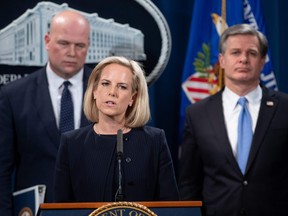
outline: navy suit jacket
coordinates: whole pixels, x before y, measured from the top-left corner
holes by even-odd
[[[44,184],[47,186],[46,191],[46,202],[52,201],[52,192],[53,176],[58,148],[60,141],[60,136],[55,119],[49,92],[48,87],[48,83],[46,73],[46,66],[28,76],[1,87],[0,94],[0,174],[0,215],[10,215],[7,213],[1,213],[11,210],[11,188],[14,188],[14,191],[29,187],[38,184]],[[90,68],[84,66],[83,84],[83,90],[85,91],[88,79],[91,72]],[[81,127],[89,123],[82,112]],[[14,185],[11,185],[11,174],[15,168],[15,172]]]
[[[55,184],[54,190],[55,202],[108,202],[115,201],[114,197],[118,188],[118,167],[116,157],[116,151],[117,135],[99,135],[94,132],[92,125],[73,131],[63,134],[56,163]],[[165,200],[179,200],[178,190],[172,161],[170,153],[163,130],[146,126],[143,128],[132,129],[129,133],[123,135],[122,183],[124,198],[125,201],[142,201]]]
[[[206,214],[224,216],[249,215],[255,216],[262,215],[288,215],[286,205],[288,202],[288,95],[263,88],[263,94],[258,118],[245,174],[243,175],[232,152],[225,125],[222,103],[222,91],[216,94],[190,106],[186,112],[186,118],[184,129],[182,148],[182,154],[179,165],[179,188],[181,199],[186,200],[203,200],[206,207]]]

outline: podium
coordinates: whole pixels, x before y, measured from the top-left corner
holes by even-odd
[[[133,202],[133,203],[142,205],[146,207],[153,212],[159,216],[201,216],[201,211],[202,201],[162,201],[160,202]],[[110,204],[106,202],[98,202],[96,203],[42,203],[39,208],[37,216],[76,216],[87,216],[97,209]],[[120,216],[125,214],[120,213],[118,214],[114,214]],[[102,215],[108,215],[107,213]],[[140,215],[142,214],[137,214]]]

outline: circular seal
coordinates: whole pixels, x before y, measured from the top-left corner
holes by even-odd
[[[150,84],[156,81],[162,73],[164,70],[168,62],[170,56],[172,44],[171,35],[170,30],[165,18],[160,11],[151,1],[152,0],[135,0],[140,4],[149,12],[156,22],[158,27],[160,31],[161,39],[161,50],[159,58],[157,63],[151,72],[147,77],[147,81],[149,85]]]
[[[106,19],[111,19],[112,24],[114,22],[120,25],[125,25],[127,28],[126,36],[129,34],[129,28],[138,31],[138,38],[132,40],[137,42],[137,44],[131,44],[127,46],[133,47],[135,53],[140,50],[141,56],[146,56],[146,58],[136,58],[124,55],[126,57],[131,58],[141,63],[145,71],[146,78],[148,85],[153,84],[160,77],[167,65],[170,57],[172,46],[172,42],[170,30],[166,20],[164,16],[155,4],[150,0],[109,0],[103,1],[97,0],[92,3],[95,3],[95,7],[91,7],[91,1],[87,6],[83,3],[77,8],[89,13],[97,13],[99,17]],[[73,7],[71,3],[68,4]],[[129,47],[127,52],[128,53]]]
[[[156,214],[145,206],[141,204],[133,202],[113,202],[115,203],[110,203],[102,206],[92,212],[89,216],[93,216],[110,215],[119,215],[128,216],[132,215],[151,216],[157,216]]]
[[[113,55],[121,55],[139,62],[143,65],[148,85],[154,83],[161,75],[168,63],[170,56],[172,44],[170,30],[165,18],[161,12],[151,0],[96,0],[92,2],[90,0],[72,1],[60,4],[56,3],[36,0],[31,0],[28,4],[22,5],[16,11],[13,3],[7,2],[7,11],[13,12],[2,17],[6,18],[0,20],[0,45],[5,43],[5,46],[0,46],[0,85],[5,84],[19,78],[26,76],[47,63],[47,55],[44,41],[41,35],[45,34],[49,31],[47,23],[57,11],[68,9],[76,10],[82,13],[88,18],[91,25],[91,41],[85,64],[93,68],[103,58]],[[23,34],[23,40],[32,42],[38,44],[22,44],[21,50],[31,50],[28,52],[18,52],[13,43],[6,43],[5,40],[12,41],[16,38],[15,33],[21,30],[24,26],[34,26],[31,30],[31,34]],[[31,24],[40,22],[40,24],[35,26]],[[41,58],[30,57],[32,56],[41,56]],[[17,58],[11,57],[6,56],[17,56]],[[8,39],[5,35],[10,35]],[[29,39],[30,37],[35,39]]]

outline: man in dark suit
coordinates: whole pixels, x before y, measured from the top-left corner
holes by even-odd
[[[48,62],[46,66],[26,77],[2,87],[0,91],[0,184],[0,215],[8,216],[12,214],[12,194],[11,187],[15,191],[39,184],[46,184],[46,191],[45,202],[52,202],[52,189],[54,168],[61,134],[59,130],[60,114],[60,107],[61,95],[64,87],[63,82],[69,80],[70,84],[68,88],[73,102],[74,114],[74,128],[78,128],[90,123],[84,116],[82,109],[82,102],[83,96],[91,70],[84,65],[89,45],[90,30],[90,26],[86,18],[74,11],[67,10],[61,12],[53,17],[50,28],[50,32],[45,35],[45,43],[48,54]],[[14,180],[11,179],[14,174]]]
[[[288,154],[288,98],[286,94],[270,90],[259,85],[260,73],[264,65],[268,48],[267,40],[263,34],[255,30],[250,25],[242,24],[230,27],[221,35],[219,47],[220,48],[219,61],[225,72],[225,89],[187,108],[183,135],[182,152],[179,164],[179,187],[181,198],[185,200],[203,200],[205,215],[233,216],[244,215],[260,216],[267,215],[287,215],[286,204],[288,200]],[[245,163],[243,163],[243,155],[240,148],[242,143],[239,139],[244,134],[237,130],[243,124],[237,121],[243,109],[251,127],[245,126],[246,131],[243,139],[248,138],[251,130],[251,139],[243,146],[247,152]],[[240,97],[246,97],[246,105],[241,105],[237,102]]]

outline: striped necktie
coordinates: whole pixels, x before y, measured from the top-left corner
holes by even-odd
[[[61,133],[74,129],[74,112],[72,99],[71,94],[68,88],[69,84],[70,85],[72,84],[68,81],[64,81],[63,83],[64,87],[61,98],[60,120],[59,129]]]

